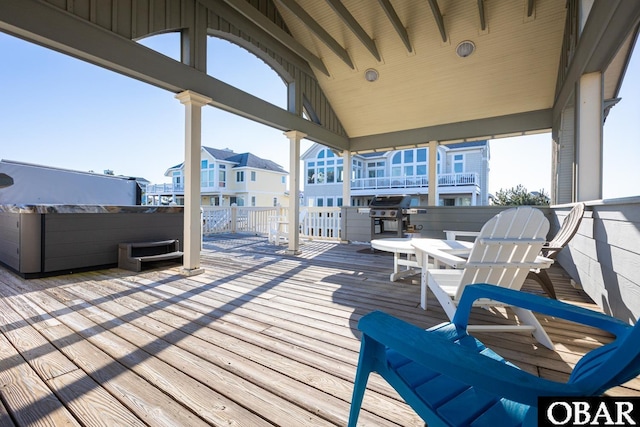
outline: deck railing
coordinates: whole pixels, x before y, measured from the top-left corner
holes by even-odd
[[[164,195],[169,194],[180,193],[184,191],[184,185],[175,185],[171,183],[165,183],[163,184],[147,184],[145,192],[149,195],[161,194]]]
[[[351,190],[370,190],[415,188],[428,187],[429,183],[427,176],[422,175],[418,176],[379,177],[371,178],[364,178],[352,180],[351,185]],[[438,175],[438,186],[457,186],[480,185],[479,174],[472,172],[467,173],[456,173],[442,174]]]
[[[185,189],[183,184],[166,183],[162,184],[146,184],[146,193],[150,195],[162,195],[179,194],[183,194]],[[224,190],[226,190],[226,182],[218,182],[218,185],[209,185],[209,183],[202,183],[201,187],[201,191],[206,192],[214,192]]]
[[[278,218],[288,218],[288,207],[251,207],[229,206],[222,207],[212,206],[202,206],[203,235],[208,235],[217,233],[238,232],[245,232],[268,235]],[[316,239],[339,240],[341,236],[341,208],[337,207],[330,208],[310,207],[302,207],[300,211],[300,234],[301,238]]]
[[[428,176],[420,175],[415,176],[381,177],[356,179],[351,181],[351,190],[357,190],[399,189],[412,188],[418,188],[429,187]],[[459,186],[480,185],[479,174],[472,172],[466,173],[456,173],[442,174],[438,175],[438,186]],[[146,189],[147,195],[155,195],[182,194],[185,187],[181,184],[164,183],[166,184],[147,184]],[[219,191],[225,186],[223,182],[219,187],[201,186],[202,191]]]

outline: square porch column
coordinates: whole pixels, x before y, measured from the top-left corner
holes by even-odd
[[[428,179],[428,206],[438,206],[439,197],[438,192],[437,158],[439,141],[429,141],[429,153],[428,160],[429,158]]]
[[[288,234],[288,247],[287,252],[291,254],[300,254],[299,245],[299,218],[300,206],[299,202],[300,186],[300,141],[307,136],[305,133],[294,130],[283,133],[290,140],[290,191],[288,215],[288,221],[289,225]]]
[[[602,198],[602,167],[603,123],[603,77],[600,71],[582,75],[578,83],[576,110],[576,189],[577,201],[597,200]]]
[[[188,276],[199,274],[205,271],[200,266],[200,254],[202,237],[201,210],[201,185],[200,174],[201,152],[201,136],[202,106],[210,103],[212,99],[188,90],[175,95],[177,99],[185,106],[185,132],[184,203],[184,238],[183,247],[184,255],[181,273]]]
[[[342,152],[343,162],[343,206],[351,206],[351,180],[352,160],[352,156],[350,151],[346,150]]]

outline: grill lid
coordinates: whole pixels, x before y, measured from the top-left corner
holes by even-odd
[[[393,208],[397,209],[402,208],[409,208],[411,201],[411,197],[407,195],[388,195],[384,196],[375,196],[371,201],[369,205],[370,208]]]

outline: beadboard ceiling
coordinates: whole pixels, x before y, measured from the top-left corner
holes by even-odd
[[[325,65],[326,71],[314,68],[315,75],[350,138],[393,132],[549,109],[553,106],[566,15],[565,2],[556,0],[512,0],[508,1],[444,0],[435,1],[313,0],[294,0],[304,13],[290,6],[291,1],[275,0],[275,4],[294,38]],[[308,24],[309,19],[318,24],[346,53],[338,54],[315,28]],[[472,41],[476,50],[464,59],[456,54],[456,48],[462,41]],[[370,83],[364,78],[367,69],[377,70],[379,79]],[[394,19],[385,12],[385,5],[396,17],[401,29],[394,28]]]

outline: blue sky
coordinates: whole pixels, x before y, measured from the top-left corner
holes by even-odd
[[[169,182],[163,172],[184,159],[184,108],[172,93],[4,34],[0,32],[0,53],[3,57],[0,76],[0,158],[84,171],[102,172],[108,168],[118,174],[145,177],[154,183]],[[604,154],[604,198],[638,195],[637,184],[640,180],[640,170],[637,166],[640,150],[640,54],[634,54],[621,93],[622,101],[613,108],[605,125]],[[549,192],[551,177],[551,138],[549,134],[491,140],[491,161],[490,192],[522,184],[531,191],[543,189]],[[211,107],[203,108],[203,145],[219,148],[230,148],[237,152],[249,152],[273,160],[288,169],[288,141],[281,132]],[[282,107],[286,106],[286,91],[281,79],[260,60],[243,50],[225,41],[212,38],[209,45],[208,72],[217,78]],[[179,44],[176,35],[164,35],[145,40],[144,44],[174,58],[178,57]],[[302,152],[312,144],[303,140]]]

